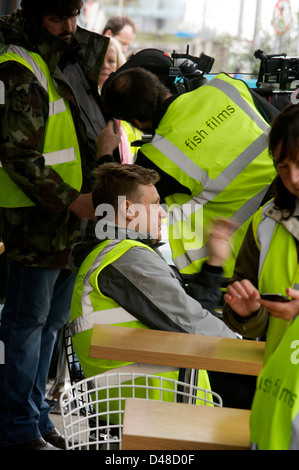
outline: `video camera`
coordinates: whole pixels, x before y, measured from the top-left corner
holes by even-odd
[[[191,56],[189,53],[189,45],[187,45],[186,52],[185,54],[174,51],[171,56],[174,65],[169,70],[169,77],[175,77],[175,84],[178,92],[190,91],[203,85],[208,80],[203,76],[209,73],[213,66],[215,59],[203,53],[201,53],[199,57]],[[185,60],[178,65],[178,59],[185,59]]]
[[[209,73],[214,63],[214,58],[208,56],[202,53],[198,58],[189,54],[189,45],[185,53],[179,54],[174,50],[172,56],[158,49],[150,48],[141,50],[131,55],[124,65],[121,66],[117,71],[112,73],[103,86],[107,86],[112,78],[116,75],[125,70],[136,67],[141,67],[157,75],[163,84],[173,93],[182,93],[186,91],[190,91],[202,85],[207,81],[203,74]],[[179,64],[179,59],[185,59]]]
[[[257,88],[253,90],[265,98],[273,105],[280,110],[291,101],[291,97],[295,90],[297,85],[294,81],[299,80],[299,58],[293,57],[288,57],[286,53],[266,55],[260,49],[254,52],[254,56],[261,61],[258,79],[256,84]],[[263,83],[267,86],[262,87]]]

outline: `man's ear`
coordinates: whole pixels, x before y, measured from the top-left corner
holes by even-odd
[[[121,204],[119,209],[121,213],[122,217],[124,217],[127,221],[131,221],[134,220],[135,216],[135,212],[133,208],[134,203],[130,202],[129,200],[125,199]]]
[[[105,31],[105,36],[110,37],[114,36],[113,35],[112,31],[113,30],[109,29]]]

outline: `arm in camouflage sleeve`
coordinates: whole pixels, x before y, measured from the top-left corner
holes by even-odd
[[[1,129],[0,146],[0,152],[2,165],[12,179],[35,204],[54,218],[64,210],[80,194],[75,189],[66,184],[54,170],[44,166],[44,159],[42,154],[45,126],[48,114],[48,98],[46,93],[30,70],[18,63],[11,61],[0,65],[0,76],[5,88],[5,103],[0,106]]]

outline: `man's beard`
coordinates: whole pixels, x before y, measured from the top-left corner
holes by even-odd
[[[74,39],[74,35],[73,33],[65,32],[57,36],[61,39],[70,44],[73,40]]]

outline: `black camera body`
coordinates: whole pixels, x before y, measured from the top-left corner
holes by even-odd
[[[213,66],[215,59],[203,53],[201,53],[199,57],[189,55],[189,46],[187,46],[186,53],[179,54],[174,51],[171,57],[174,64],[169,70],[169,76],[175,77],[175,86],[178,92],[184,92],[191,91],[205,84],[208,80],[204,75],[209,73]],[[178,59],[185,59],[178,66],[177,63]]]
[[[280,110],[290,103],[297,87],[297,80],[299,85],[299,58],[295,57],[288,57],[286,53],[266,55],[260,49],[254,52],[254,56],[261,61],[258,79],[256,84],[257,88],[253,90]],[[263,84],[267,86],[262,87]]]

